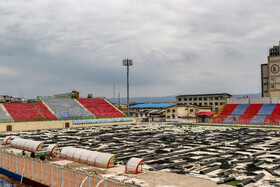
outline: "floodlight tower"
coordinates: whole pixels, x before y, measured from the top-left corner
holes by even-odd
[[[124,59],[123,62],[123,66],[126,66],[127,68],[127,114],[129,117],[129,66],[133,66],[133,61],[130,59]]]

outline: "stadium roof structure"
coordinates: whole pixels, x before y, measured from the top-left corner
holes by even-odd
[[[131,108],[135,108],[133,109],[138,108],[164,108],[174,105],[176,105],[176,103],[152,103],[150,104],[137,104],[131,107]]]

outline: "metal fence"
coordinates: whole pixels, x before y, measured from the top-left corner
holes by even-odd
[[[74,170],[66,167],[60,166],[28,157],[25,157],[11,153],[6,152],[2,149],[0,152],[0,167],[1,167],[10,171],[18,174],[22,176],[22,181],[24,176],[25,177],[49,186],[56,187],[93,187],[97,186],[102,187],[116,187],[132,186],[134,185],[124,184],[117,180],[113,179],[106,178],[106,179],[101,176],[88,173],[81,171]]]

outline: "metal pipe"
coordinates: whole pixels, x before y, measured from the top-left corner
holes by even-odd
[[[261,173],[259,174],[252,179],[254,183],[255,182],[256,182],[265,176],[265,174],[263,173]]]
[[[129,71],[128,58],[127,61],[127,115],[129,116],[130,115],[129,112]]]
[[[89,177],[87,175],[80,184],[79,187],[82,187],[84,183]]]
[[[235,180],[237,179],[234,177],[227,177],[229,178],[222,179],[216,183],[219,184],[223,184],[223,183]]]
[[[245,186],[245,185],[250,183],[253,182],[252,178],[247,178],[241,181],[241,182],[237,184],[238,187],[242,187]]]
[[[259,153],[255,153],[254,152],[253,157],[258,156],[265,154],[267,153],[265,152],[257,152]]]
[[[262,160],[254,164],[255,166],[259,166],[267,161],[264,160]]]

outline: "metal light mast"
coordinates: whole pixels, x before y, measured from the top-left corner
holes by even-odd
[[[129,66],[133,66],[133,61],[130,59],[124,59],[123,62],[123,66],[126,66],[127,68],[127,114],[129,117]]]

